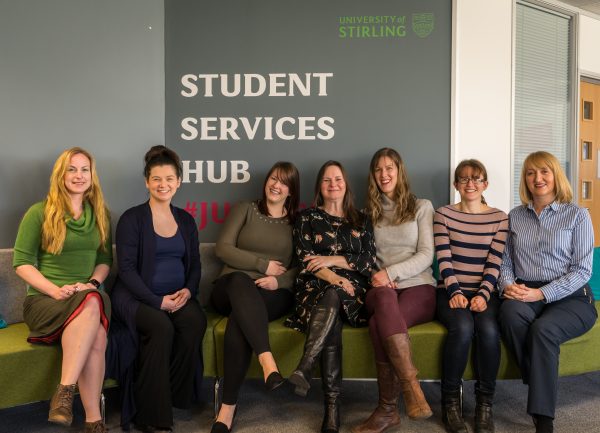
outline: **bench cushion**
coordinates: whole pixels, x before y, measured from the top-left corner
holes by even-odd
[[[436,321],[409,328],[409,334],[411,339],[414,363],[419,370],[419,379],[424,380],[439,380],[441,376],[441,368],[443,344],[446,334],[445,326]],[[560,359],[559,376],[567,376],[600,370],[600,322],[597,321],[593,328],[587,333],[562,345]],[[368,328],[355,328],[345,325],[343,331],[343,377],[347,379],[370,378],[376,377],[373,351]],[[304,334],[283,326],[284,317],[269,323],[270,345],[282,375],[286,377],[294,370],[302,354],[304,339]],[[520,372],[513,357],[507,350],[506,346],[502,344],[501,360],[498,375],[498,379],[520,379]],[[223,377],[224,339],[227,318],[223,318],[214,328],[217,357],[217,368],[218,376]],[[254,355],[247,376],[251,378],[262,378],[262,371]],[[470,380],[475,378],[471,356],[469,356],[469,361],[463,379]],[[594,304],[600,313],[600,300]]]

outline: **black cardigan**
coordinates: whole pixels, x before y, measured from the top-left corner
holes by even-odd
[[[163,299],[150,290],[155,269],[156,240],[149,203],[147,202],[127,210],[121,217],[116,228],[116,245],[118,265],[118,276],[111,294],[113,313],[107,353],[107,377],[118,379],[122,394],[122,404],[121,423],[126,429],[135,414],[135,403],[133,395],[133,383],[134,363],[138,349],[138,337],[135,321],[135,317],[140,301],[159,310]],[[198,232],[194,218],[182,209],[171,206],[172,212],[185,243],[185,251],[184,262],[186,287],[190,290],[193,299],[197,297],[201,271]],[[195,383],[196,396],[199,395],[202,373],[202,365],[198,365]]]

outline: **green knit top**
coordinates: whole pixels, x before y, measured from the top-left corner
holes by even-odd
[[[237,271],[242,271],[254,279],[264,277],[270,260],[280,261],[288,270],[277,277],[278,287],[293,291],[295,278],[299,270],[293,265],[292,227],[286,217],[280,218],[275,218],[263,215],[258,208],[256,202],[248,202],[244,201],[233,206],[222,228],[216,244],[215,254],[225,263],[220,276]]]
[[[45,201],[32,205],[25,214],[20,224],[14,248],[13,267],[24,265],[34,265],[45,278],[60,287],[77,282],[87,282],[92,275],[95,267],[100,264],[105,264],[109,266],[112,264],[112,241],[109,233],[104,252],[100,246],[100,238],[93,209],[89,203],[85,201],[83,213],[78,220],[70,218],[66,221],[67,228],[65,241],[61,253],[56,255],[46,252],[41,246]],[[28,285],[27,295],[38,295],[42,293]]]

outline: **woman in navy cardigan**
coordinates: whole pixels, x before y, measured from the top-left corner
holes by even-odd
[[[115,329],[118,352],[110,355],[118,359],[117,376],[124,390],[122,417],[122,425],[126,426],[132,421],[144,431],[169,430],[173,425],[173,408],[189,409],[194,395],[200,388],[203,369],[202,362],[202,341],[206,326],[206,318],[196,299],[201,272],[198,233],[194,218],[183,210],[171,205],[171,201],[181,182],[181,163],[176,153],[163,146],[154,146],[145,156],[146,165],[144,172],[150,196],[149,201],[126,211],[117,225],[116,240],[119,270],[118,279],[111,295],[115,316],[125,327]]]

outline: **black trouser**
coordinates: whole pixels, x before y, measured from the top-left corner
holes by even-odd
[[[520,367],[523,382],[529,385],[527,412],[532,415],[541,415],[554,418],[557,397],[560,344],[583,334],[593,326],[597,318],[597,314],[591,289],[586,285],[563,299],[547,304],[541,301],[528,303],[514,300],[505,300],[500,310],[500,322],[503,339],[514,355]],[[524,282],[528,287],[540,287],[544,284],[531,284]]]
[[[195,299],[191,299],[179,310],[171,314],[141,303],[137,311],[135,320],[139,336],[139,352],[137,362],[137,374],[134,388],[136,407],[135,423],[166,428],[173,426],[172,407],[190,408],[193,392],[194,378],[197,366],[202,364],[202,341],[207,325],[204,313]]]
[[[215,281],[211,297],[212,304],[219,314],[229,316],[225,332],[224,351],[225,355],[224,368],[223,403],[230,405],[236,404],[239,391],[248,369],[251,359],[252,352],[259,354],[271,351],[268,338],[268,322],[277,319],[289,311],[293,303],[293,293],[287,289],[265,290],[257,287],[252,279],[246,274],[242,272],[232,272],[221,277]]]
[[[459,390],[463,374],[467,364],[469,349],[473,340],[474,342],[473,350],[475,373],[477,378],[476,391],[491,395],[495,392],[496,379],[500,361],[500,333],[497,318],[500,302],[496,293],[492,294],[486,308],[483,312],[472,312],[469,307],[452,309],[449,305],[449,299],[445,289],[438,289],[437,298],[437,316],[447,329],[448,333],[444,346],[442,369],[442,392],[450,394],[455,393]]]

